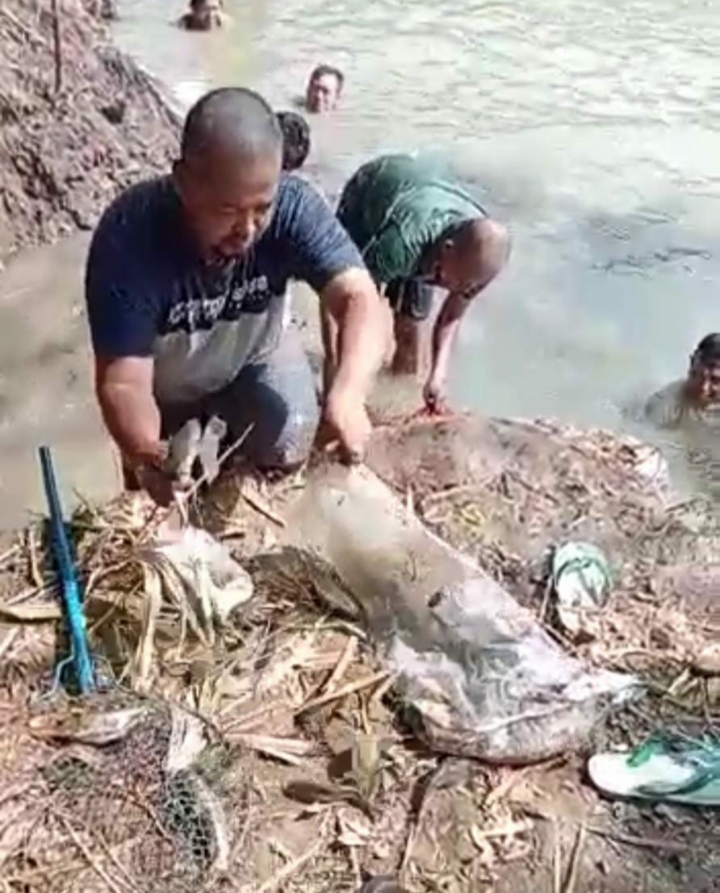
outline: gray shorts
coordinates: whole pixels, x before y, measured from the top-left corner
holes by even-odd
[[[291,326],[283,334],[279,346],[263,361],[245,366],[231,383],[222,390],[208,395],[197,403],[160,405],[163,438],[172,437],[191,417],[206,421],[218,415],[228,426],[226,439],[231,444],[252,424],[252,430],[237,452],[261,470],[288,469],[300,465],[309,455],[319,420],[319,407],[313,375],[297,331]]]
[[[404,280],[396,279],[388,283],[385,290],[385,294],[394,313],[417,322],[425,321],[431,313],[434,295],[434,285],[416,279],[408,279]]]

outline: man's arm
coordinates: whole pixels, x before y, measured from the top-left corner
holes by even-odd
[[[366,398],[382,361],[385,332],[381,301],[376,287],[367,271],[359,268],[352,268],[334,277],[320,294],[321,306],[335,321],[338,332],[334,373],[329,383],[329,391],[351,391]]]
[[[385,343],[384,316],[378,291],[364,265],[357,248],[325,202],[309,184],[297,179],[293,187],[297,192],[295,210],[289,232],[289,236],[295,257],[295,276],[306,280],[320,296],[322,310],[333,325],[324,324],[325,340],[329,339],[331,330],[338,330],[332,346],[333,354],[326,365],[326,390],[324,402],[324,419],[338,438],[347,456],[354,459],[361,455],[371,428],[364,404],[379,368]]]
[[[164,451],[160,440],[161,426],[160,413],[153,394],[153,358],[137,357],[108,358],[99,356],[95,360],[96,393],[105,424],[124,457],[134,464],[159,466],[164,458]]]
[[[461,294],[451,293],[446,298],[437,317],[432,333],[431,358],[430,372],[423,393],[426,405],[429,410],[440,410],[447,379],[452,351],[461,320],[474,296],[469,298]]]
[[[158,288],[153,288],[153,272],[156,260],[146,249],[147,220],[143,217],[147,212],[146,194],[130,191],[119,198],[104,214],[93,237],[87,263],[85,291],[95,363],[95,390],[103,418],[110,434],[118,446],[125,461],[137,467],[158,468],[164,459],[164,452],[160,442],[160,414],[153,395],[153,349],[162,311]]]
[[[175,497],[177,482],[175,476],[166,472],[167,445],[161,441],[161,417],[153,392],[153,362],[151,358],[137,357],[105,358],[96,357],[96,392],[105,424],[122,453],[123,461],[133,469],[141,486],[146,490],[158,505],[168,506]]]
[[[478,283],[477,288],[470,292],[451,292],[444,301],[435,323],[432,336],[431,370],[423,392],[427,408],[434,411],[440,407],[448,375],[452,351],[462,318],[475,297],[479,294],[495,279],[506,263],[510,249],[510,238],[506,229],[499,224],[495,224],[493,241],[487,248],[487,257],[484,264],[482,280]]]

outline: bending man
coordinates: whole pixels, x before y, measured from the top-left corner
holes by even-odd
[[[502,269],[509,255],[510,241],[506,228],[489,218],[479,203],[450,178],[443,176],[435,165],[409,155],[391,155],[378,158],[362,166],[345,186],[338,208],[338,218],[357,245],[370,272],[378,284],[384,287],[394,315],[395,354],[392,366],[395,372],[418,374],[421,367],[421,328],[430,314],[434,287],[440,287],[448,292],[434,326],[430,370],[423,390],[427,409],[434,410],[441,405],[454,341],[461,319],[474,297],[486,287]],[[331,320],[325,318],[323,327],[326,344],[326,356],[330,356],[336,337]]]
[[[282,331],[284,297],[289,279],[307,280],[340,330],[338,371],[323,404],[324,419],[350,459],[361,454],[370,429],[364,401],[380,360],[381,307],[377,291],[356,249],[321,197],[302,179],[281,175],[282,135],[275,115],[263,98],[248,90],[227,88],[208,93],[191,109],[184,126],[180,158],[171,175],[149,180],[126,190],[106,211],[93,237],[86,274],[86,295],[96,363],[96,389],[105,422],[122,453],[125,465],[159,503],[171,499],[173,483],[166,470],[167,440],[191,419],[220,417],[233,440],[252,426],[242,450],[259,469],[291,469],[303,461],[310,450],[319,416],[310,367],[293,328]]]

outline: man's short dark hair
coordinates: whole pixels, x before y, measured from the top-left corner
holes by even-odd
[[[342,91],[344,84],[344,75],[338,68],[325,64],[320,64],[312,72],[310,76],[310,81],[313,82],[326,75],[335,77],[337,79],[339,91]]]
[[[291,171],[299,169],[304,163],[310,151],[310,128],[303,116],[295,112],[289,111],[283,111],[276,114],[283,136],[283,147],[282,166],[284,170]]]
[[[713,333],[704,337],[697,346],[693,355],[694,360],[703,364],[720,364],[720,333]]]
[[[208,93],[195,103],[186,117],[181,140],[181,155],[184,160],[201,157],[205,154],[218,150],[250,158],[281,151],[283,138],[279,123],[270,105],[258,94],[246,88],[220,88]]]

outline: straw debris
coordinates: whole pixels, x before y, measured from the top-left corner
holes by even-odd
[[[671,840],[712,878],[714,821],[674,821],[631,807],[609,809],[582,782],[582,760],[575,757],[525,769],[493,768],[425,752],[404,723],[403,708],[362,627],[362,611],[341,582],[305,554],[276,545],[285,506],[302,485],[302,476],[276,485],[222,476],[191,508],[191,517],[225,543],[253,578],[254,594],[221,624],[201,622],[183,587],[171,587],[143,557],[153,510],[143,498],[125,496],[103,507],[83,506],[70,525],[83,580],[91,646],[108,689],[81,703],[53,690],[52,668],[63,636],[52,591],[54,576],[42,527],[18,534],[2,557],[4,607],[0,614],[0,874],[10,893],[110,890],[114,893],[354,890],[377,879],[374,889],[441,891],[553,888],[556,825],[559,889],[569,892],[587,888],[602,864],[607,883],[626,890],[650,871],[660,891],[673,869],[633,840]],[[711,639],[718,629],[705,588],[712,576],[718,529],[699,504],[670,505],[642,490],[629,472],[629,446],[605,436],[546,429],[543,456],[503,452],[503,469],[459,474],[459,460],[436,454],[434,467],[416,467],[408,431],[396,428],[375,444],[369,463],[404,495],[412,475],[414,505],[433,529],[474,556],[521,600],[540,611],[548,587],[542,555],[557,540],[580,534],[605,548],[617,573],[610,602],[599,618],[595,640],[565,644],[599,665],[634,669],[651,685],[650,699],[615,717],[596,743],[633,744],[661,725],[697,734],[712,728],[720,711]],[[526,429],[503,426],[503,437],[535,443]],[[389,462],[400,441],[406,467]],[[447,449],[448,440],[435,430],[435,449]],[[546,623],[557,636],[549,600]]]

